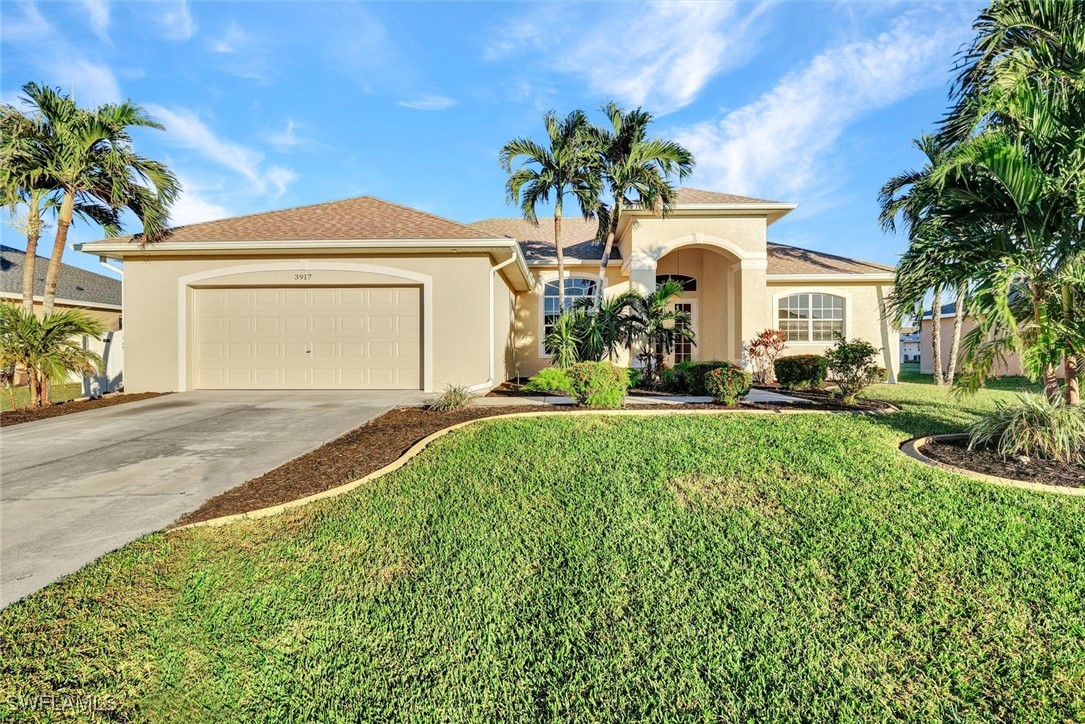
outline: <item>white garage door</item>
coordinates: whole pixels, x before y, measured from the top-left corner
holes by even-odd
[[[354,287],[346,288],[210,288],[193,290],[192,344],[193,386],[198,389],[413,389],[421,388],[420,289],[413,287]]]

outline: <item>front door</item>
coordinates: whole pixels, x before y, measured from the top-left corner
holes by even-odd
[[[696,347],[693,342],[686,339],[678,339],[668,364],[672,367],[679,363],[694,360]],[[695,301],[690,300],[677,302],[672,306],[675,311],[687,313],[690,322],[676,322],[676,326],[692,328],[696,337],[698,330],[698,321]]]

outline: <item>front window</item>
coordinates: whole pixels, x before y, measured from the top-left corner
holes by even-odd
[[[843,297],[820,293],[805,293],[787,296],[778,301],[778,327],[789,342],[831,342],[845,333],[845,301]]]
[[[552,331],[553,323],[560,314],[561,310],[559,306],[559,284],[558,279],[545,284],[543,301],[544,337]],[[571,308],[579,299],[593,297],[596,293],[596,281],[592,279],[580,278],[565,278],[565,309]]]

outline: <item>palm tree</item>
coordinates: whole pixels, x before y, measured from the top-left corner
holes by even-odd
[[[947,386],[953,386],[956,371],[967,298],[967,284],[963,283],[958,286],[956,295],[954,320],[948,360],[944,381]]]
[[[90,374],[101,370],[104,364],[99,356],[81,347],[81,338],[87,335],[99,340],[103,334],[102,324],[82,309],[67,309],[46,314],[41,318],[17,305],[8,303],[0,303],[0,367],[23,366],[31,379],[31,400],[39,407],[48,405],[47,383],[63,381],[72,373]]]
[[[552,193],[554,197],[554,242],[558,268],[559,310],[565,310],[565,282],[564,247],[561,236],[561,222],[565,197],[570,195],[575,199],[584,218],[594,218],[601,186],[598,164],[598,153],[590,123],[583,111],[575,110],[560,120],[552,110],[543,116],[548,148],[526,138],[518,138],[509,142],[501,149],[499,159],[501,166],[509,175],[506,186],[508,203],[519,205],[525,219],[537,225],[537,206],[548,203]],[[514,170],[512,165],[520,159],[520,166]]]
[[[676,176],[680,181],[691,174],[695,163],[691,153],[677,142],[648,137],[649,127],[653,120],[652,115],[639,108],[626,112],[615,102],[610,102],[602,108],[610,123],[610,128],[597,128],[598,146],[601,155],[602,175],[610,201],[609,207],[600,203],[600,235],[605,241],[599,272],[598,297],[601,303],[605,282],[605,274],[613,249],[623,207],[634,205],[658,211],[666,217],[676,200],[676,192],[671,180]]]
[[[63,253],[70,227],[78,208],[102,224],[107,235],[120,234],[119,211],[128,208],[143,224],[143,240],[152,241],[165,230],[170,207],[181,189],[176,177],[164,164],[138,155],[133,151],[129,127],[163,128],[134,103],[106,104],[89,111],[78,107],[72,99],[51,88],[29,83],[23,86],[24,98],[36,111],[39,123],[44,127],[43,142],[45,150],[41,175],[55,183],[60,198],[56,233],[45,279],[42,308],[45,314],[52,312]]]
[[[671,302],[683,294],[683,285],[675,280],[668,280],[658,285],[654,291],[646,295],[635,292],[627,292],[630,321],[630,350],[638,341],[641,346],[640,358],[645,362],[645,382],[653,385],[658,379],[658,375],[663,366],[666,355],[673,352],[678,341],[685,340],[696,343],[695,335],[691,328],[690,314],[672,308]]]

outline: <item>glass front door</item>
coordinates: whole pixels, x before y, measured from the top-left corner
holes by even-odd
[[[671,365],[693,360],[695,345],[688,339],[680,338],[676,342],[673,354],[673,361]],[[674,304],[674,310],[680,312],[685,312],[689,317],[689,322],[677,321],[675,326],[684,328],[687,327],[692,328],[696,333],[696,326],[695,307],[692,302],[679,302]]]

